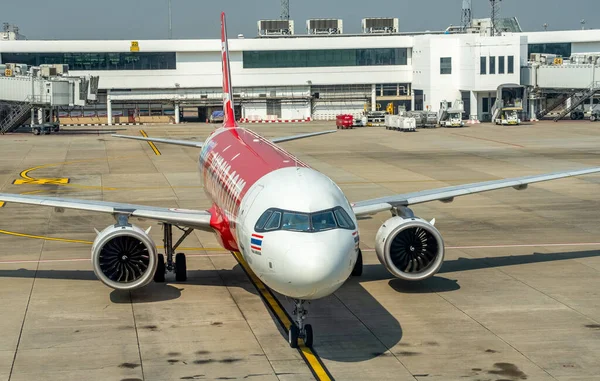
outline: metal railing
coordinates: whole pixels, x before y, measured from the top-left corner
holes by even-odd
[[[574,110],[597,93],[600,89],[600,81],[593,81],[590,85],[583,93],[581,96],[577,97],[576,93],[569,98],[566,99],[572,99],[571,106],[566,108],[557,115],[554,119],[555,123],[561,119],[568,114]]]
[[[20,103],[13,103],[9,104],[9,110],[6,116],[0,120],[0,134],[4,134],[12,131],[16,129],[27,119],[32,108],[32,103],[33,97],[29,96],[24,102]]]

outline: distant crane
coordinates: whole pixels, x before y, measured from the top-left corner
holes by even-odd
[[[500,4],[502,0],[490,0],[491,8],[491,27],[490,34],[491,36],[495,36],[496,34],[500,35],[501,33],[496,27],[496,22],[500,13]]]
[[[289,0],[281,0],[281,14],[280,18],[283,20],[289,20],[290,18],[290,9]]]
[[[471,27],[472,21],[472,0],[462,0],[462,4],[461,25],[462,31],[465,32],[467,28]]]

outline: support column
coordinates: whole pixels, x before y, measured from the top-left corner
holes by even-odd
[[[32,108],[31,111],[31,126],[37,125],[36,124],[36,119],[35,117],[36,113],[36,109],[34,108]]]
[[[478,100],[477,93],[473,91],[470,91],[470,117],[471,121],[476,123],[479,122],[478,111]]]
[[[39,108],[38,111],[38,120],[39,124],[41,124],[45,123],[45,109],[43,108]]]
[[[371,94],[371,111],[375,111],[377,110],[376,106],[377,100],[376,83],[372,85]]]
[[[109,126],[112,125],[112,104],[110,94],[107,94],[107,123]]]
[[[54,111],[52,107],[49,110],[49,120],[51,123],[54,122]]]
[[[176,102],[174,106],[175,120],[175,124],[179,124],[180,122],[180,105],[177,103]]]

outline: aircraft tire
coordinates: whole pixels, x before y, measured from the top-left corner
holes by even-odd
[[[363,271],[363,261],[362,252],[359,248],[357,260],[351,274],[351,276],[361,276]]]
[[[162,254],[158,254],[157,259],[157,264],[156,271],[154,275],[154,281],[157,283],[164,283],[165,281],[165,262],[164,255]]]
[[[311,347],[313,346],[313,330],[311,325],[309,324],[308,324],[304,326],[305,334],[304,340],[305,346],[310,348]]]
[[[175,257],[175,269],[176,281],[179,282],[185,282],[187,279],[187,270],[186,259],[185,254],[181,253],[177,253]]]
[[[299,330],[298,328],[294,323],[290,328],[288,332],[288,341],[291,348],[298,348]]]

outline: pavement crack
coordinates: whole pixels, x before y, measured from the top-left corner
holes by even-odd
[[[140,364],[140,368],[142,375],[142,380],[145,380],[144,367],[140,345],[138,330],[138,328],[136,320],[134,308],[132,294],[131,296],[131,291],[129,291],[129,295],[131,307],[133,321],[133,325],[135,330],[137,346]]]
[[[32,295],[37,277],[38,269],[39,271],[40,262],[45,245],[46,241],[43,241],[42,245],[40,249],[40,253],[38,257],[38,261],[36,267],[27,302],[26,308],[23,316],[23,320],[21,326],[17,343],[10,370],[8,380],[9,381],[11,380],[14,369],[15,364],[21,342],[22,337],[25,323],[27,315],[31,300]]]

